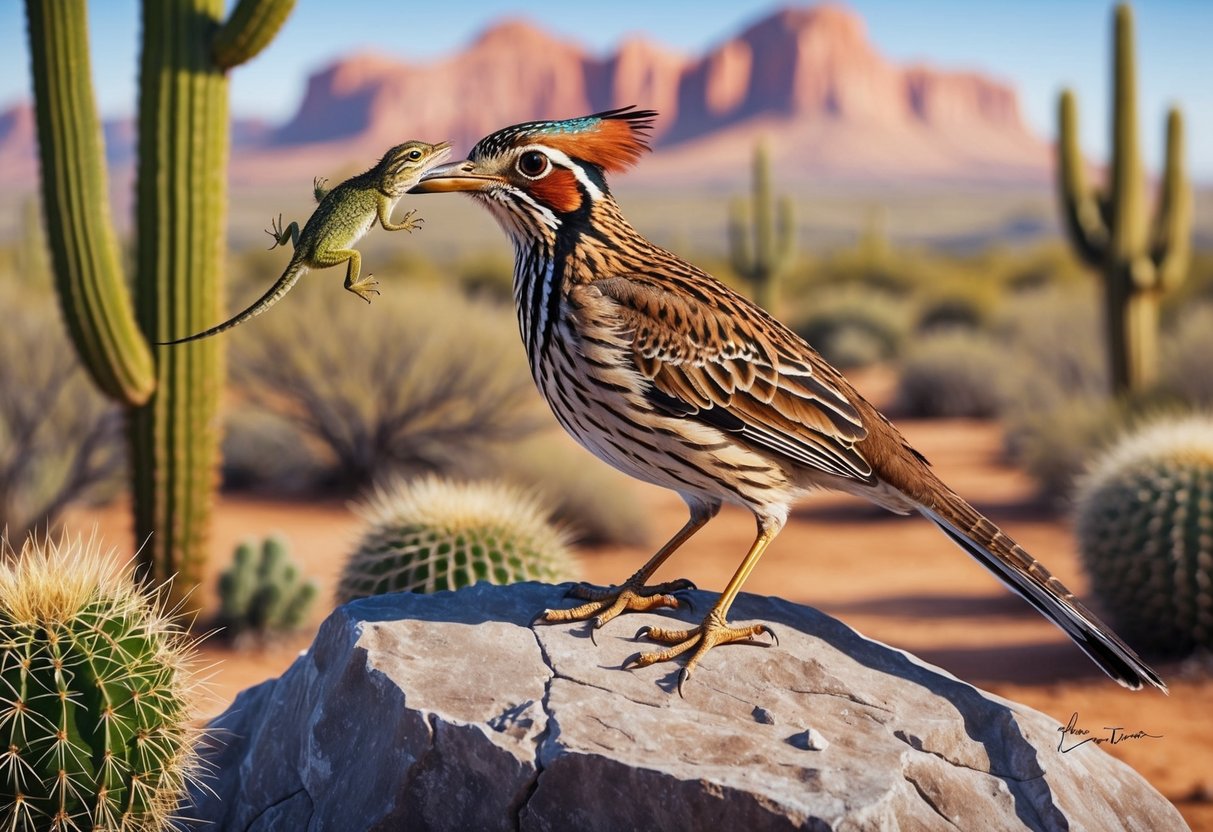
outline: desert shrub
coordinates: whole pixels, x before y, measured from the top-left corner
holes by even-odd
[[[819,289],[812,298],[813,304],[792,328],[829,361],[843,369],[861,367],[890,358],[899,352],[913,322],[913,307],[908,301],[890,294],[857,287]]]
[[[120,412],[96,391],[84,373],[69,342],[51,296],[23,289],[9,274],[0,276],[0,309],[5,309],[5,320],[0,329],[0,533],[6,528],[13,539],[23,539],[32,529],[54,527],[62,511],[73,501],[104,496],[115,490],[123,464]]]
[[[333,485],[344,491],[362,487],[396,470],[458,472],[500,443],[519,440],[545,423],[517,336],[513,312],[469,301],[454,290],[416,287],[389,280],[383,282],[384,294],[368,307],[332,284],[322,285],[314,277],[312,285],[299,286],[284,305],[234,331],[231,372],[242,397],[250,404],[281,416],[331,452]]]
[[[499,482],[458,483],[430,476],[410,481],[396,480],[377,490],[357,507],[367,526],[360,542],[348,558],[338,583],[337,602],[401,591],[428,593],[461,588],[481,581],[502,584],[531,580],[558,582],[575,579],[580,572],[567,547],[567,534],[550,522],[542,502],[534,495]]]
[[[1061,399],[1050,405],[1034,409],[1026,406],[1017,408],[1006,420],[1006,444],[1011,458],[1033,478],[1042,497],[1060,507],[1069,503],[1078,480],[1094,455],[1109,444],[1132,421],[1132,411],[1123,403],[1112,401],[1105,395]]]
[[[1172,331],[1165,334],[1162,346],[1163,358],[1160,369],[1160,390],[1170,395],[1189,405],[1213,406],[1213,315],[1213,304],[1199,304],[1180,315]]]
[[[954,417],[991,418],[999,412],[1003,398],[1001,379],[1006,357],[1006,348],[989,336],[965,330],[953,330],[921,336],[910,346],[900,365],[895,404],[898,413],[912,417]]]
[[[282,495],[298,495],[318,491],[331,484],[333,459],[326,446],[320,445],[314,437],[306,433],[294,422],[280,414],[241,402],[233,405],[225,415],[225,432],[222,444],[222,480],[224,489],[257,491]]]
[[[540,494],[553,517],[575,541],[585,544],[643,545],[649,538],[649,514],[638,498],[634,480],[576,446],[567,438],[553,432],[504,448],[495,458],[490,469],[496,477],[524,486]]]
[[[512,303],[513,293],[513,260],[509,255],[485,252],[460,259],[454,266],[455,275],[464,292],[470,296],[505,304]]]

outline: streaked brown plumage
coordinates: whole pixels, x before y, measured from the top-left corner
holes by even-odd
[[[644,585],[658,566],[729,502],[748,508],[757,517],[758,533],[749,553],[701,625],[690,630],[647,629],[647,637],[673,646],[633,658],[642,666],[695,650],[680,675],[679,687],[711,646],[771,632],[765,625],[730,628],[727,609],[764,549],[785,524],[792,503],[817,487],[850,492],[897,513],[919,511],[1064,631],[1111,677],[1134,690],[1146,683],[1165,690],[1162,680],[1037,561],[946,486],[890,423],[804,341],[757,306],[686,261],[646,240],[627,223],[609,192],[604,175],[627,168],[647,148],[642,137],[655,113],[625,109],[559,122],[533,122],[507,128],[480,141],[465,161],[433,169],[415,191],[465,191],[489,208],[515,245],[514,292],[521,332],[536,382],[563,427],[597,456],[634,477],[678,491],[690,508],[690,521],[620,588],[579,587],[584,606],[545,613],[548,621],[589,619],[599,627],[623,611],[678,605],[669,592],[690,584]]]

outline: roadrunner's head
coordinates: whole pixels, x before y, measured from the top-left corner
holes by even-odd
[[[420,141],[408,141],[389,149],[371,173],[377,174],[380,190],[388,197],[399,198],[418,182],[421,175],[447,158],[450,154],[451,143],[447,142],[432,144]]]
[[[516,244],[539,237],[551,239],[566,227],[588,222],[595,205],[611,200],[605,175],[627,169],[648,149],[645,135],[657,113],[629,107],[566,120],[528,122],[504,128],[478,141],[465,161],[446,164],[425,174],[413,193],[462,191],[485,203]]]

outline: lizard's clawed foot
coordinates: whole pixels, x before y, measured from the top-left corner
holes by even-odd
[[[356,294],[369,304],[372,301],[370,295],[379,295],[382,293],[376,288],[380,282],[371,278],[371,274],[347,286],[348,290]]]
[[[735,642],[744,642],[772,646],[763,642],[753,642],[754,638],[763,634],[770,635],[774,644],[778,644],[778,639],[774,631],[766,624],[759,624],[742,627],[730,627],[721,614],[714,609],[697,628],[676,630],[643,626],[636,637],[673,645],[664,650],[634,654],[624,661],[623,668],[640,667],[671,660],[695,647],[695,649],[685,667],[680,671],[678,682],[679,695],[683,694],[683,685],[690,676],[698,663],[709,650],[718,645]]]
[[[407,212],[399,225],[410,233],[414,230],[420,229],[425,222],[424,218],[418,217],[414,218],[417,212],[415,209]]]
[[[566,610],[545,610],[539,619],[546,623],[570,622],[593,619],[591,634],[625,611],[645,611],[663,607],[679,607],[681,602],[672,593],[695,588],[689,580],[680,579],[651,586],[645,586],[638,581],[630,580],[621,586],[599,587],[587,584],[579,584],[570,589],[568,595],[589,601],[588,603]]]
[[[281,245],[285,245],[286,241],[289,237],[284,231],[282,225],[282,214],[280,213],[276,221],[271,219],[271,229],[263,230],[275,240],[268,250],[272,250]]]
[[[313,195],[316,201],[319,202],[327,195],[329,191],[326,187],[328,179],[323,177],[314,177],[313,184]]]

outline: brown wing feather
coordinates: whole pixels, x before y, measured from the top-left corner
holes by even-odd
[[[742,310],[728,308],[750,304],[722,286],[714,286],[710,302],[680,286],[663,285],[673,278],[651,274],[607,278],[573,288],[574,293],[589,292],[612,301],[612,312],[631,339],[636,368],[650,380],[668,408],[666,397],[677,401],[679,414],[734,431],[755,447],[834,475],[873,483],[872,465],[854,446],[868,435],[859,412],[842,389],[845,384],[799,337],[754,307]]]

